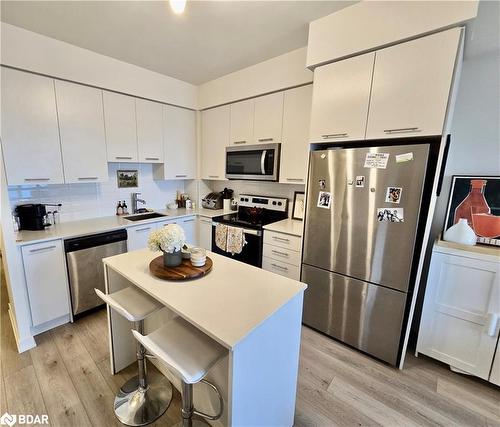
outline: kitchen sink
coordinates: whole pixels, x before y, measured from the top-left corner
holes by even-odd
[[[163,217],[167,216],[167,215],[155,212],[147,212],[149,213],[131,215],[129,216],[124,216],[123,218],[130,221],[138,221],[150,219]]]

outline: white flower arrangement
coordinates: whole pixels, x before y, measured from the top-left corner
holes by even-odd
[[[168,253],[172,253],[181,250],[186,241],[184,230],[178,224],[169,224],[163,227],[159,230],[153,231],[148,238],[148,248],[153,251],[158,251],[160,250]]]

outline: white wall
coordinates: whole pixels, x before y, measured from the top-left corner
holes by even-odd
[[[436,237],[442,230],[448,199],[452,175],[466,174],[477,175],[500,175],[500,32],[499,27],[500,3],[495,1],[480,1],[478,15],[473,25],[469,26],[466,31],[466,39],[462,71],[451,128],[451,145],[445,172],[445,178],[441,196],[438,201],[433,224],[433,233]]]
[[[1,27],[1,64],[64,79],[95,86],[193,109],[197,109],[197,86],[127,63],[48,37],[2,22]]]
[[[205,83],[198,87],[198,101],[199,109],[204,109],[218,105],[224,104],[247,98],[304,84],[311,83],[313,79],[313,73],[306,68],[306,58],[307,48],[305,47],[287,53]]]
[[[50,185],[18,186],[9,186],[8,191],[12,210],[17,204],[30,203],[62,203],[60,218],[61,222],[73,221],[104,216],[111,216],[116,214],[116,202],[125,200],[131,212],[131,192],[140,192],[142,199],[146,200],[146,207],[156,209],[166,209],[166,204],[176,199],[176,190],[184,191],[185,181],[154,181],[152,174],[152,165],[129,163],[125,164],[115,163],[108,163],[109,181],[104,183],[89,183]],[[117,173],[118,169],[137,169],[139,173],[139,186],[135,188],[117,188]]]

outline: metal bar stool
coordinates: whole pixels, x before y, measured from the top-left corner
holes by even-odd
[[[206,419],[213,420],[219,419],[223,412],[223,399],[216,386],[204,379],[209,370],[226,354],[226,350],[219,344],[202,332],[180,317],[176,317],[158,329],[146,336],[137,331],[133,331],[134,336],[148,351],[167,366],[172,373],[181,378],[182,412],[183,422],[176,425],[185,427],[198,426],[205,426],[201,421],[191,419],[193,415],[198,415]],[[219,413],[215,415],[206,414],[195,409],[193,403],[193,384],[203,382],[213,389],[219,398],[220,408]]]
[[[153,422],[165,413],[172,400],[172,385],[163,375],[147,376],[146,371],[145,348],[137,341],[138,375],[132,378],[125,383],[115,397],[114,404],[114,412],[121,423],[130,426],[143,426]],[[132,286],[110,294],[105,294],[98,289],[94,289],[98,296],[112,308],[128,320],[134,323],[134,328],[139,334],[144,334],[144,319],[164,306],[134,286]]]

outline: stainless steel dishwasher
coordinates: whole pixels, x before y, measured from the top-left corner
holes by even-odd
[[[122,253],[127,252],[127,232],[124,228],[115,231],[84,236],[65,240],[64,244],[65,248],[68,273],[73,316],[77,315],[103,304],[102,300],[97,297],[94,287],[104,291],[104,270],[102,260],[104,258]]]

